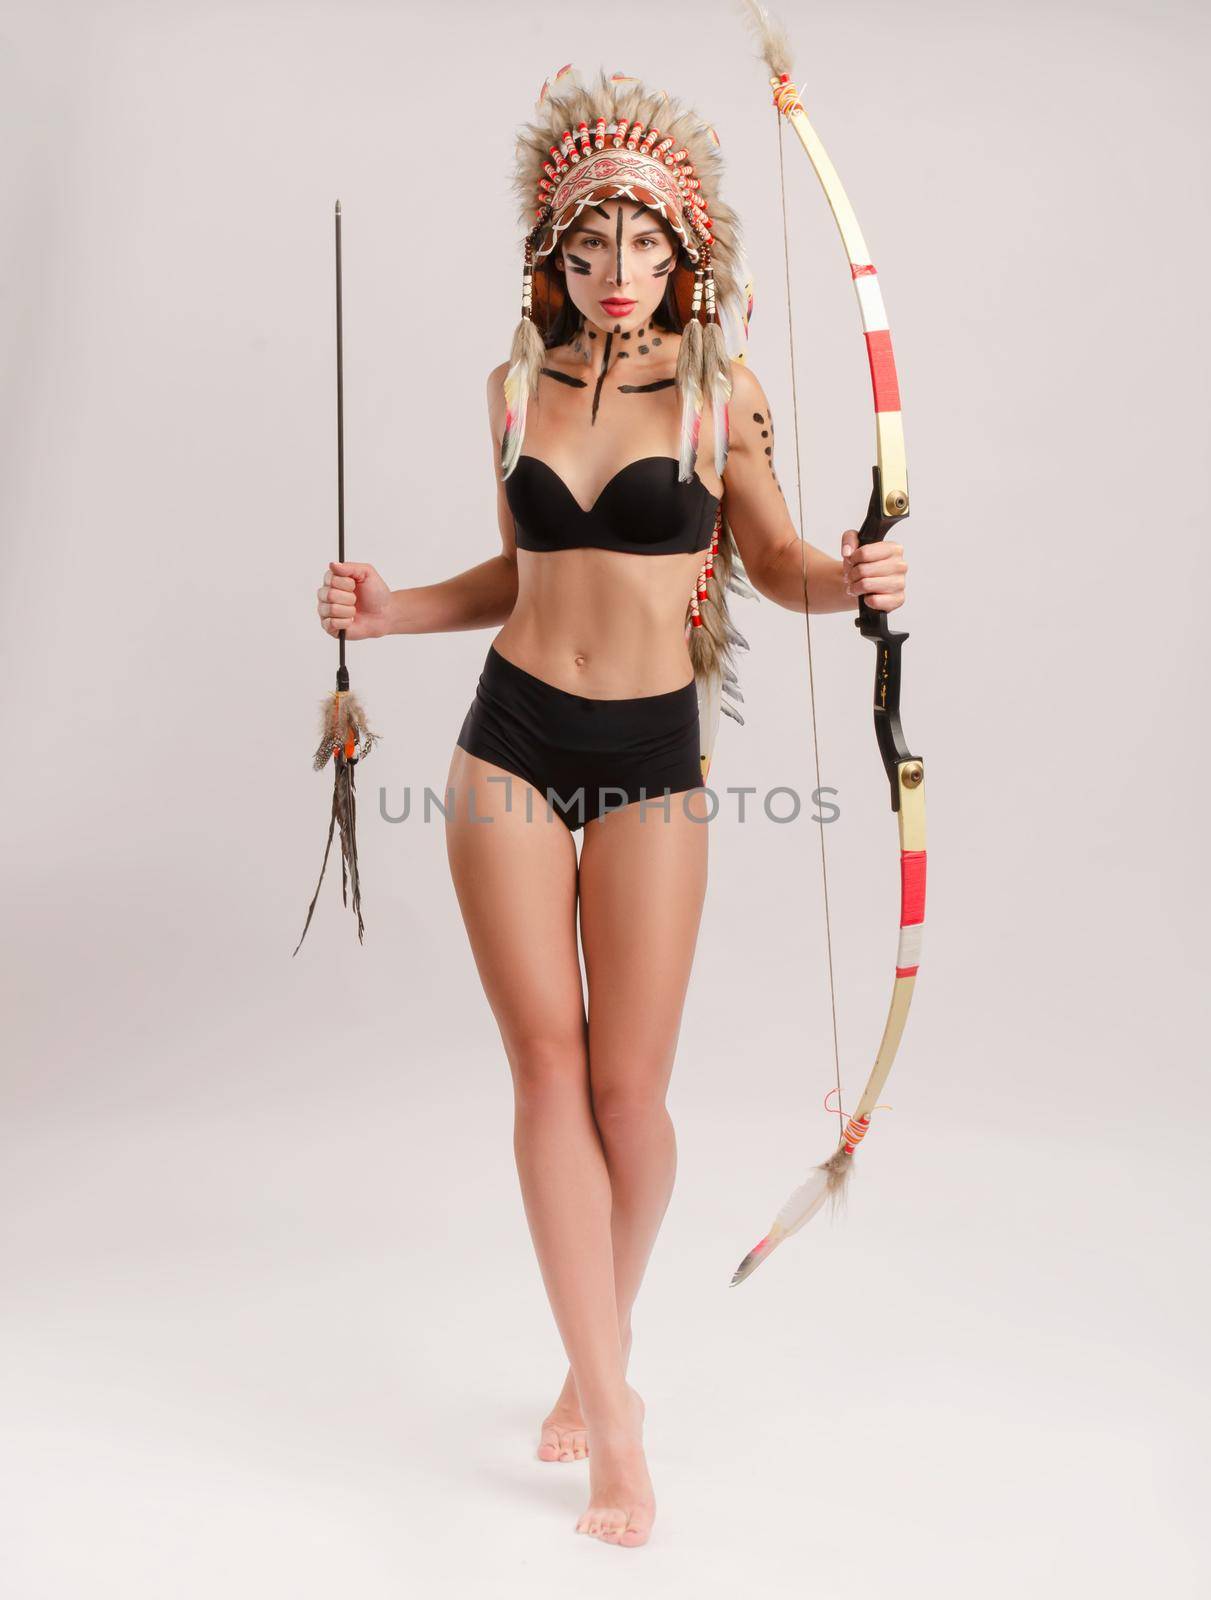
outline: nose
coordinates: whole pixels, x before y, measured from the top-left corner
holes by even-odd
[[[620,229],[611,249],[610,266],[606,282],[617,288],[622,289],[629,286],[630,279],[629,266],[627,260],[627,251],[621,237]]]

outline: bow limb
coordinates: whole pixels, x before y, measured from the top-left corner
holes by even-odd
[[[900,718],[901,652],[908,635],[891,630],[886,613],[875,611],[860,597],[856,627],[876,645],[874,726],[899,830],[901,894],[899,940],[891,1002],[872,1070],[856,1107],[844,1124],[837,1148],[786,1201],[766,1236],[745,1257],[732,1278],[733,1285],[743,1281],[779,1243],[805,1225],[829,1199],[837,1203],[844,1191],[855,1150],[864,1137],[895,1058],[910,1009],[919,962],[925,910],[926,856],[924,766],[907,745]],[[858,538],[863,545],[879,542],[909,511],[906,457],[898,380],[887,317],[876,273],[858,221],[833,164],[806,115],[798,89],[790,77],[789,49],[784,36],[756,0],[747,3],[768,66],[775,107],[796,133],[816,173],[839,230],[850,265],[867,350],[875,412],[877,457],[870,500]],[[805,562],[805,619],[809,615]]]

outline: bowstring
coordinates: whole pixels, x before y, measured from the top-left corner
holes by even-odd
[[[813,751],[817,796],[822,788],[821,762],[816,700],[808,575],[808,563],[803,504],[803,472],[798,408],[791,282],[788,212],[785,183],[783,115],[776,109],[778,136],[778,164],[783,233],[785,282],[795,454],[796,498],[801,548]],[[818,824],[825,925],[837,1112],[841,1132],[844,1137],[845,1119],[842,1095],[837,1008],[825,826],[817,801]]]

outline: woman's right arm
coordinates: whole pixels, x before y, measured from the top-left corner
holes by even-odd
[[[466,630],[501,625],[513,611],[517,593],[517,576],[515,531],[499,470],[500,443],[504,422],[503,377],[508,365],[503,363],[488,376],[487,393],[497,487],[497,515],[502,545],[502,553],[439,583],[392,591],[373,566],[359,562],[330,563],[317,594],[321,625],[333,637],[343,629],[349,641],[395,634],[417,634]]]

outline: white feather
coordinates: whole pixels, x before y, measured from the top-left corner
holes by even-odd
[[[729,446],[728,406],[733,390],[730,365],[722,329],[718,323],[708,323],[704,329],[703,350],[704,388],[709,396],[712,410],[715,472],[722,479],[726,464]]]
[[[509,366],[503,384],[506,413],[501,449],[502,476],[508,478],[519,459],[524,439],[529,398],[537,391],[545,349],[542,337],[532,320],[523,316],[515,331]]]
[[[676,371],[676,385],[682,399],[679,452],[679,481],[691,482],[695,470],[703,404],[703,337],[701,323],[691,318],[684,326]]]
[[[829,1197],[830,1189],[828,1174],[823,1168],[816,1168],[804,1183],[794,1190],[777,1214],[774,1226],[783,1236],[790,1236],[804,1226],[821,1208]]]

